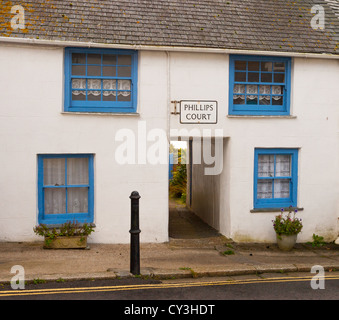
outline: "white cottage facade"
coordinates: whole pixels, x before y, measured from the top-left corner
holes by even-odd
[[[283,48],[260,50],[260,46],[245,48],[140,44],[88,42],[62,39],[20,37],[20,29],[17,36],[0,37],[1,92],[0,115],[0,135],[2,151],[0,176],[1,182],[0,241],[33,241],[38,239],[32,230],[35,225],[42,223],[52,226],[71,220],[96,224],[91,241],[101,243],[128,243],[130,235],[130,193],[136,189],[140,194],[140,225],[142,242],[165,242],[169,240],[168,229],[168,151],[170,140],[188,140],[189,149],[187,206],[206,222],[226,236],[240,242],[274,242],[275,238],[272,221],[281,208],[293,207],[305,225],[297,240],[301,242],[311,241],[313,234],[323,235],[328,242],[338,237],[339,197],[339,109],[337,89],[339,84],[339,55],[327,49],[288,50]]]

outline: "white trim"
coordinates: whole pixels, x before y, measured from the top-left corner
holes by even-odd
[[[313,53],[305,53],[289,52],[271,51],[249,50],[239,50],[233,49],[213,48],[191,47],[163,46],[135,45],[109,44],[88,42],[66,41],[23,38],[4,37],[0,37],[0,43],[25,44],[31,44],[62,47],[86,47],[123,49],[142,50],[165,51],[191,52],[210,53],[238,54],[255,55],[284,56],[291,57],[310,58],[339,59],[339,54],[329,54],[323,53],[319,54]]]

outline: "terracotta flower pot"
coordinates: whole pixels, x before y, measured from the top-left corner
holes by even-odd
[[[297,234],[287,235],[283,235],[285,234],[279,235],[277,233],[277,244],[280,249],[284,251],[288,251],[292,250],[296,242],[297,238]]]

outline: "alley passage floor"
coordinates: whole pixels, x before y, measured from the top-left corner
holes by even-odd
[[[183,204],[181,204],[173,199],[169,199],[169,237],[172,239],[197,239],[206,238],[219,237],[220,235],[217,230],[208,225],[192,212]]]

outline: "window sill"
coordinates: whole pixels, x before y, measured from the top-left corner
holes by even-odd
[[[254,209],[251,209],[250,211],[251,213],[266,212],[281,212],[281,209],[283,208],[258,208]],[[284,212],[293,211],[295,210],[302,211],[304,210],[304,208],[294,207],[284,207]]]
[[[107,116],[125,116],[138,117],[141,115],[138,113],[122,113],[116,112],[118,113],[110,112],[61,112],[61,114],[66,115],[82,115]]]
[[[55,228],[56,229],[60,228],[62,227],[64,223],[57,223],[55,224],[46,224],[46,227],[51,230]],[[92,227],[94,228],[97,226],[93,223],[87,223],[87,225]],[[85,224],[83,223],[78,223],[79,226],[83,226]],[[45,223],[40,223],[43,224]]]
[[[249,118],[266,119],[296,119],[297,117],[298,116],[288,115],[227,115],[227,118],[233,118],[242,119],[246,118],[251,119]]]

